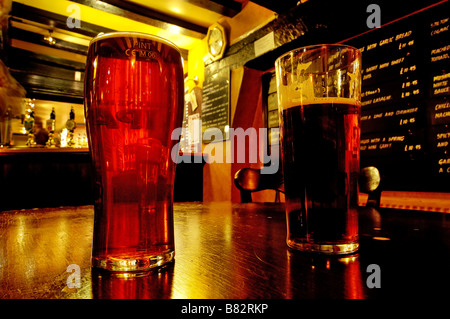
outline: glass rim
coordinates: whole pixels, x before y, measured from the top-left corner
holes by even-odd
[[[279,61],[285,57],[291,54],[296,52],[310,50],[316,48],[325,47],[336,48],[340,47],[341,48],[345,48],[353,50],[357,52],[361,56],[362,54],[360,50],[355,47],[348,45],[334,43],[336,44],[317,44],[300,47],[296,48],[284,53],[275,60],[275,65],[279,63]]]
[[[181,56],[181,51],[179,47],[172,42],[166,39],[156,35],[141,32],[131,31],[113,31],[115,32],[102,33],[102,32],[98,34],[93,38],[91,40],[89,44],[89,46],[98,41],[110,38],[119,38],[130,37],[143,38],[153,40],[162,43],[166,44],[177,50],[180,54]]]

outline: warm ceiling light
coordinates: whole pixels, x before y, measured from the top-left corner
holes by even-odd
[[[177,7],[171,7],[170,10],[175,13],[180,14],[181,14],[181,10]]]
[[[56,41],[52,36],[52,32],[53,31],[49,30],[49,36],[44,37],[44,41],[47,41],[50,45],[54,45],[56,42]]]

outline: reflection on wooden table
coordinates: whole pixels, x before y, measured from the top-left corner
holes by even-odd
[[[441,213],[360,208],[361,249],[355,255],[326,257],[289,250],[285,243],[285,225],[284,206],[276,204],[176,203],[175,210],[176,261],[161,269],[141,274],[110,274],[90,268],[93,213],[93,206],[50,208],[0,212],[0,298],[248,298],[394,298],[411,296],[429,298],[440,295],[450,283],[450,215]],[[381,288],[370,288],[372,269],[369,265],[378,265],[381,272]],[[66,272],[69,265],[79,265],[79,289],[67,284],[77,273]]]

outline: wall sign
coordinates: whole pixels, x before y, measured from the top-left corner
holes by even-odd
[[[383,189],[421,191],[450,191],[450,37],[448,4],[444,3],[436,7],[425,10],[355,38],[345,43],[359,48],[362,52],[362,71],[361,158],[361,167],[370,166],[378,166],[385,184]]]
[[[214,136],[209,137],[210,134],[205,134],[205,131],[213,129],[218,129],[221,133],[221,141],[228,139],[228,131],[230,123],[230,109],[229,105],[230,95],[230,70],[227,68],[212,74],[208,74],[205,78],[202,94],[202,131],[203,143],[213,142],[220,138],[219,134],[213,134]]]

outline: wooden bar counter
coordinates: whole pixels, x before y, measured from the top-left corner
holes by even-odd
[[[23,147],[10,148],[6,147],[0,147],[0,211],[22,208],[72,206],[90,205],[94,203],[93,192],[92,160],[88,148],[51,148],[37,147],[33,148]],[[180,155],[180,162],[177,166],[174,189],[174,201],[178,202],[197,201],[203,201],[203,167],[205,163],[203,154],[197,154],[185,153]]]
[[[159,270],[151,271],[144,274],[115,276],[90,268],[90,259],[94,206],[67,207],[6,211],[0,213],[0,299],[17,298],[69,299],[88,298],[182,298],[190,299],[267,298],[345,299],[350,298],[415,298],[426,299],[447,297],[450,284],[450,214],[389,209],[360,208],[360,233],[361,245],[358,253],[346,256],[326,257],[290,250],[285,243],[285,223],[284,206],[280,204],[174,203],[176,250],[175,262]],[[66,269],[80,268],[80,288],[68,288],[67,281],[71,274]]]

